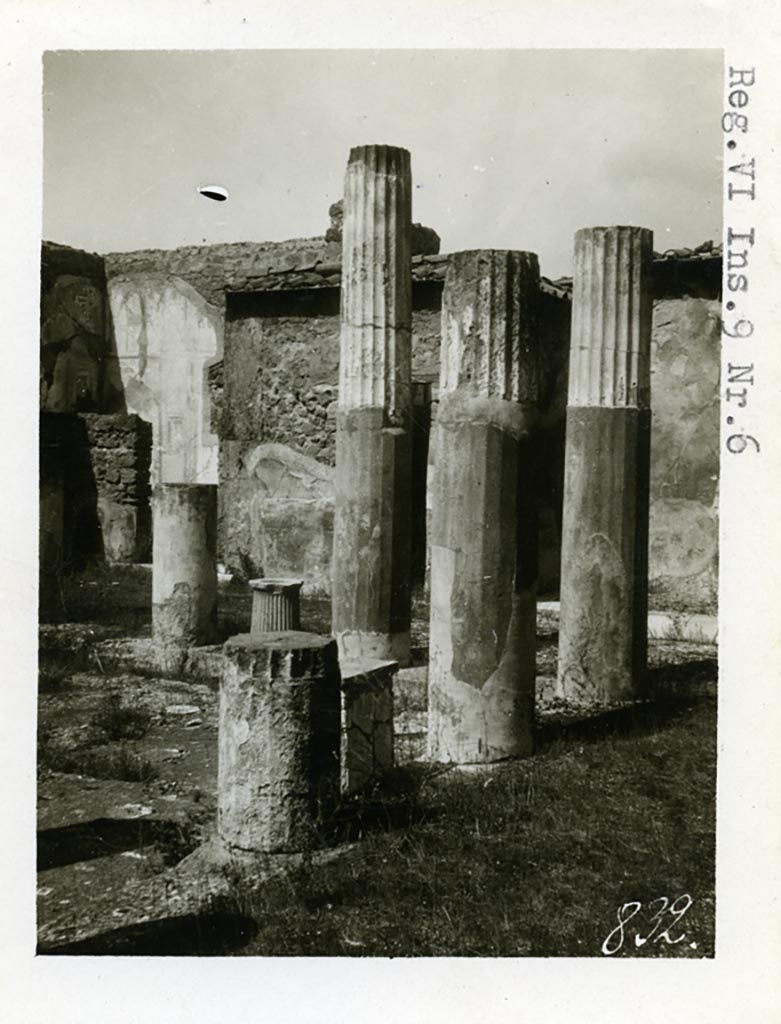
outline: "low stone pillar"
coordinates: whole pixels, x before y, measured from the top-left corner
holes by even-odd
[[[301,631],[259,635],[244,634],[229,638],[224,647],[224,664],[220,690],[218,773],[218,835],[229,851],[241,854],[286,853],[311,850],[325,843],[328,825],[339,797],[340,759],[340,675],[336,641]]]
[[[408,664],[411,599],[410,570],[411,482],[410,402],[411,376],[411,184],[409,152],[391,146],[364,146],[351,150],[345,181],[339,392],[337,417],[332,606],[332,623],[342,660],[391,659]]]
[[[397,661],[365,660],[358,662],[345,662],[341,664],[342,712],[341,765],[341,788],[343,793],[351,795],[365,789],[394,767],[394,730],[393,681],[399,667]]]
[[[152,637],[159,646],[162,660],[174,668],[178,655],[189,647],[211,643],[216,640],[217,622],[216,517],[217,487],[213,485],[158,484],[153,493]]]
[[[647,599],[650,432],[650,343],[652,323],[651,281],[653,238],[651,230],[634,227],[610,227],[579,230],[575,237],[575,259],[565,461],[557,696],[573,703],[602,704],[631,699],[639,695],[647,661]]]
[[[450,258],[443,295],[442,348],[439,402],[432,434],[430,616],[428,753],[432,760],[460,763],[480,763],[531,754],[533,743],[536,601],[536,538],[529,436],[538,412],[539,355],[533,320],[539,284],[538,258],[531,253],[489,250],[457,253]]]
[[[253,594],[250,633],[255,634],[288,630],[300,631],[300,591],[304,580],[288,578],[265,578],[248,581]]]

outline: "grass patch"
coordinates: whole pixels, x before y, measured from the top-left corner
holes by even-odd
[[[109,741],[116,741],[128,739],[139,739],[147,733],[152,723],[152,717],[148,711],[142,708],[135,708],[124,705],[121,696],[117,694],[109,694],[102,702],[100,707],[91,717],[91,724],[103,733]]]
[[[44,735],[39,738],[38,753],[38,770],[83,775],[96,779],[135,782],[145,782],[153,780],[159,776],[158,768],[144,755],[125,742],[77,747],[66,744]]]
[[[309,866],[272,881],[253,896],[236,889],[237,905],[257,922],[259,932],[241,952],[246,955],[473,956],[602,956],[602,944],[616,928],[609,947],[617,957],[713,956],[714,945],[715,823],[715,700],[704,699],[686,707],[669,706],[637,728],[616,727],[559,736],[533,758],[476,775],[457,772],[422,774],[404,796],[414,809],[403,828],[364,829],[361,844],[331,863]],[[669,910],[660,915],[662,896],[671,902],[688,894],[693,902],[677,924]],[[617,909],[636,900],[642,905],[620,930]]]
[[[38,682],[38,694],[58,694],[68,692],[72,687],[73,669],[68,666],[52,664],[39,665]]]
[[[87,721],[87,727],[83,732],[62,727],[62,721],[67,721],[67,714],[39,720],[38,737],[38,770],[83,775],[97,779],[145,782],[158,778],[158,768],[131,742],[144,736],[151,724],[151,715],[143,709],[124,707],[118,695],[108,695]]]

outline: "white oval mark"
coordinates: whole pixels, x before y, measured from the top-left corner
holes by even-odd
[[[222,202],[227,200],[229,196],[227,189],[218,185],[206,185],[198,188],[199,194],[207,198],[217,201]]]

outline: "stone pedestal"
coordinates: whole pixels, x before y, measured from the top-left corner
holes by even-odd
[[[611,227],[580,230],[576,235],[572,325],[566,439],[557,696],[572,703],[609,704],[640,696],[647,657],[647,595],[650,433],[650,372],[652,231],[639,227]]]
[[[365,660],[357,662],[345,662],[341,665],[342,711],[341,769],[341,787],[344,794],[351,795],[366,788],[394,767],[393,681],[399,665],[394,661]]]
[[[337,418],[333,579],[333,629],[342,659],[394,659],[405,665],[409,658],[410,597],[411,457],[410,427],[411,373],[411,184],[409,154],[405,150],[387,146],[365,146],[351,150],[345,182],[339,396]]]
[[[183,653],[188,647],[212,643],[216,640],[217,618],[216,514],[217,489],[215,485],[160,484],[153,491],[153,526],[152,625],[153,637],[160,650],[162,660],[176,662],[178,652]]]
[[[302,632],[286,632],[256,636],[246,633],[229,639],[224,646],[224,665],[220,691],[218,781],[218,835],[228,849],[244,854],[285,853],[309,850],[322,845],[339,796],[340,704],[340,676],[336,642],[330,638]]]
[[[536,600],[536,538],[528,435],[538,414],[539,362],[532,322],[540,276],[535,254],[491,250],[459,253],[451,257],[444,289],[440,398],[432,435],[433,452],[430,487],[431,527],[431,593],[428,750],[431,760],[460,763],[488,762],[532,753],[533,737]]]
[[[256,634],[289,630],[300,631],[300,591],[304,580],[288,578],[266,578],[248,581],[253,593],[250,633]]]

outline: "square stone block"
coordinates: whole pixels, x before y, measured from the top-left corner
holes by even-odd
[[[348,661],[341,664],[342,690],[341,725],[342,729],[341,750],[341,788],[343,794],[351,795],[365,789],[394,766],[393,706],[393,679],[398,669],[398,662],[391,660],[366,660]]]

